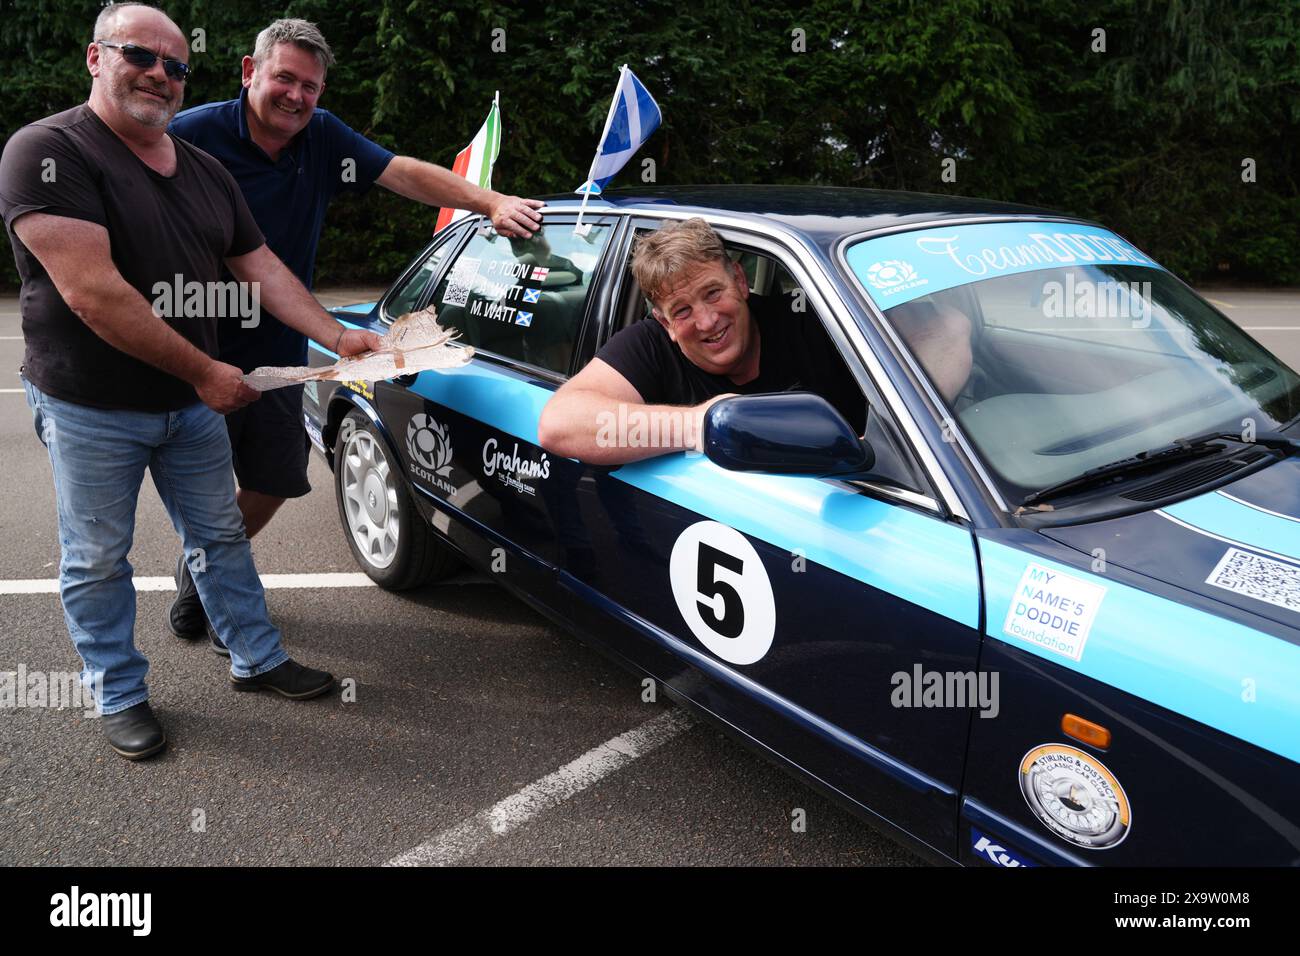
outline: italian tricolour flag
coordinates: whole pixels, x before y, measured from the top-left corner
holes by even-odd
[[[485,189],[490,188],[492,167],[499,153],[501,136],[499,97],[497,93],[487,118],[469,145],[458,154],[452,167],[452,172]],[[442,207],[434,229],[436,233],[455,221],[471,213],[467,210]]]

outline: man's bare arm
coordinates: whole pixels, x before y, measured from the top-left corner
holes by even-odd
[[[395,156],[376,181],[380,185],[407,198],[432,206],[466,209],[488,216],[499,234],[527,238],[542,225],[541,214],[536,211],[544,206],[543,202],[483,189],[444,168],[407,156]]]
[[[244,385],[240,369],[214,360],[184,338],[153,312],[150,303],[122,277],[111,258],[111,244],[107,230],[100,224],[33,211],[14,221],[14,232],[40,262],[68,307],[96,334],[117,349],[195,386],[199,399],[219,414],[232,411],[258,398],[260,394]]]
[[[581,372],[560,388],[543,409],[539,422],[539,444],[552,453],[600,465],[622,464],[682,450],[699,450],[704,415],[709,406],[724,396],[718,396],[696,406],[649,405],[625,377],[601,359],[595,357]]]
[[[227,258],[226,263],[232,274],[241,281],[259,283],[260,299],[279,320],[339,355],[348,356],[382,347],[379,336],[372,332],[347,329],[328,313],[278,257],[264,244],[248,254]]]

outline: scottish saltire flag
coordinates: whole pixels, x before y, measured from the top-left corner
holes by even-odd
[[[605,186],[618,172],[660,125],[662,117],[660,109],[654,99],[625,63],[620,71],[618,84],[601,139],[586,182],[576,191],[580,194],[599,195]]]
[[[492,168],[499,154],[501,130],[498,92],[487,118],[471,143],[458,154],[452,167],[452,172],[485,189],[490,188]],[[434,232],[438,232],[453,222],[470,214],[469,210],[444,208],[440,210]]]

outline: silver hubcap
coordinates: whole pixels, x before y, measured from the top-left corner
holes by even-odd
[[[372,567],[379,569],[387,568],[396,557],[399,529],[399,515],[395,482],[388,460],[381,446],[369,432],[359,429],[349,436],[344,447],[341,465],[341,487],[349,529],[358,550]]]

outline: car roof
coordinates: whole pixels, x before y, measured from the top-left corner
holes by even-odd
[[[768,185],[702,185],[609,190],[588,202],[588,209],[593,212],[610,209],[655,211],[670,207],[682,212],[726,213],[736,219],[750,219],[769,225],[773,220],[823,248],[844,236],[894,227],[974,218],[1079,219],[1055,211],[1019,204],[959,196],[839,187]],[[571,193],[541,197],[552,211],[578,207],[582,198]]]

